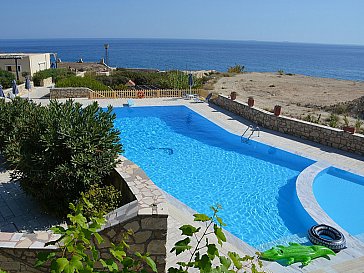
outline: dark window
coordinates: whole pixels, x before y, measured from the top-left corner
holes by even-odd
[[[12,67],[11,66],[7,66],[7,71],[11,71],[10,72],[12,71]]]
[[[18,66],[18,70],[20,73],[21,69],[21,66]]]

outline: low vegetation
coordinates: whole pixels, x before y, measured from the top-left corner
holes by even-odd
[[[237,64],[234,66],[232,66],[228,68],[228,73],[243,73],[245,69],[245,66]]]
[[[110,88],[97,80],[94,78],[90,76],[80,77],[75,76],[71,76],[63,79],[58,80],[56,83],[56,87],[84,87],[89,88],[93,90],[109,90]]]
[[[15,80],[15,77],[13,73],[3,70],[0,69],[0,85],[2,85],[4,89],[9,88],[12,86],[12,81]]]
[[[188,81],[188,74],[183,72],[174,70],[174,71],[161,72],[151,71],[138,71],[123,69],[120,68],[112,72],[110,76],[95,76],[95,79],[107,86],[109,86],[114,89],[125,89],[125,85],[129,80],[133,81],[137,85],[145,85],[152,86],[156,88],[165,89],[185,89],[189,88]],[[194,76],[194,88],[201,88],[203,83],[203,79],[199,79]]]
[[[55,82],[57,82],[62,79],[70,77],[75,75],[75,73],[67,69],[62,68],[58,68],[56,69],[48,69],[39,71],[34,74],[32,78],[33,81],[35,86],[40,86],[41,80],[52,77],[52,81]]]
[[[87,195],[94,184],[102,188],[105,184],[104,181],[116,165],[118,155],[122,150],[118,131],[114,129],[113,124],[115,117],[110,106],[105,112],[95,103],[82,109],[81,105],[70,100],[63,104],[52,100],[49,106],[41,106],[23,99],[17,98],[8,104],[0,100],[0,151],[5,158],[8,166],[14,169],[13,176],[20,179],[20,184],[23,190],[35,198],[50,212],[59,216],[65,216],[68,211],[68,203],[77,202],[83,192]],[[118,194],[108,196],[118,198]],[[102,206],[101,211],[107,208]],[[115,200],[116,206],[119,201]]]

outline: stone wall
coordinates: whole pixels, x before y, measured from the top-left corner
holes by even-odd
[[[71,88],[51,88],[50,91],[50,98],[53,99],[72,98],[88,98],[89,96],[90,91],[92,91],[91,89],[83,87],[77,87],[73,88],[69,87]]]
[[[104,238],[105,242],[97,246],[103,258],[109,258],[108,248],[111,242],[118,244],[124,233],[129,229],[133,230],[134,234],[128,241],[130,248],[128,252],[132,254],[136,251],[143,253],[149,252],[156,263],[159,272],[165,272],[166,260],[167,219],[168,215],[167,203],[163,194],[146,175],[140,168],[126,158],[120,157],[121,162],[115,169],[114,177],[118,174],[117,180],[122,184],[126,184],[129,189],[130,192],[125,195],[127,204],[111,212],[106,216],[107,222],[99,234]],[[10,273],[25,272],[49,272],[46,268],[35,269],[36,254],[40,252],[56,250],[53,246],[44,247],[46,242],[54,240],[59,237],[47,231],[40,232],[31,234],[23,233],[8,233],[0,232],[0,268]],[[125,185],[121,185],[122,190],[126,187]]]
[[[345,132],[342,130],[308,122],[280,115],[279,117],[269,112],[255,107],[250,107],[245,103],[234,100],[232,100],[225,96],[220,95],[211,102],[254,123],[265,128],[277,131],[319,143],[324,145],[359,154],[364,156],[364,136],[360,134],[352,134]]]

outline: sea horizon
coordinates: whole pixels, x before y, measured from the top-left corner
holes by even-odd
[[[167,40],[190,41],[211,41],[234,42],[250,42],[267,43],[290,44],[305,44],[310,45],[345,46],[353,46],[364,47],[364,44],[338,43],[329,43],[315,42],[293,41],[273,41],[265,40],[243,39],[244,40],[238,39],[229,39],[207,38],[171,38],[149,37],[130,37],[126,38],[116,37],[65,37],[45,38],[34,37],[30,38],[0,38],[0,41],[16,41],[39,40]]]
[[[236,64],[244,65],[247,72],[274,72],[281,70],[287,73],[300,74],[308,76],[358,81],[364,81],[364,72],[362,68],[364,61],[364,45],[323,44],[319,43],[283,42],[244,40],[198,39],[148,38],[34,38],[32,39],[0,39],[0,52],[6,53],[15,52],[33,53],[38,52],[51,52],[57,53],[60,60],[68,62],[75,62],[81,58],[86,62],[98,62],[105,56],[104,44],[109,43],[109,57],[111,66],[127,68],[146,68],[164,70],[215,70],[223,72]]]

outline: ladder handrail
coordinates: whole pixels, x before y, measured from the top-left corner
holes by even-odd
[[[249,129],[251,129],[251,133],[245,141],[244,141],[245,143],[249,141],[249,139],[253,136],[254,132],[258,131],[256,132],[258,132],[258,137],[260,137],[260,131],[261,131],[259,126],[255,126],[255,128],[253,125],[249,125],[242,135],[241,136],[241,142],[243,142],[243,138],[246,133]]]

